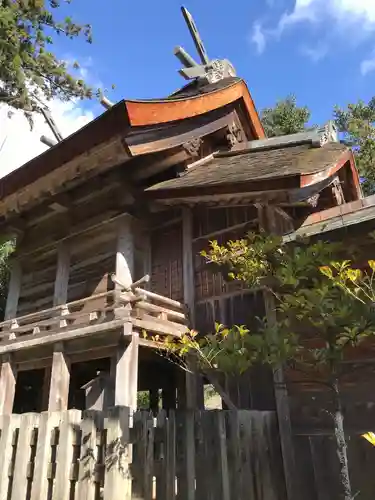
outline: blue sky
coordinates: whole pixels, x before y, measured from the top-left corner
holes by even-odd
[[[227,58],[234,64],[238,75],[245,78],[259,111],[294,92],[300,105],[308,105],[312,112],[311,123],[321,124],[330,119],[335,103],[342,106],[360,99],[369,100],[375,93],[375,0],[207,0],[188,0],[185,5],[194,16],[210,58]],[[78,22],[92,24],[94,39],[93,45],[77,40],[71,41],[59,36],[54,47],[60,57],[66,60],[81,62],[81,72],[90,84],[110,89],[112,84],[116,85],[115,91],[109,91],[108,96],[113,102],[123,98],[155,98],[165,96],[185,84],[177,72],[181,64],[173,55],[174,45],[181,45],[195,57],[194,47],[180,11],[180,0],[131,0],[107,0],[103,2],[92,0],[73,0],[58,10],[60,15],[69,15]],[[21,113],[17,113],[9,120],[6,107],[0,107],[1,175],[5,175],[47,148],[38,140],[42,134],[50,135],[50,131],[40,116],[35,117],[35,126],[32,133]],[[104,110],[96,101],[63,103],[56,101],[49,104],[55,120],[65,137],[84,125]],[[24,147],[19,149],[20,139]]]
[[[294,92],[300,104],[307,104],[313,111],[312,121],[319,123],[328,119],[334,104],[344,105],[360,98],[369,100],[375,90],[375,0],[258,0],[206,1],[190,0],[185,4],[194,16],[210,57],[227,58],[234,64],[238,74],[246,80],[259,110]],[[179,43],[195,56],[194,49],[180,12],[180,2],[172,0],[153,2],[146,0],[131,1],[109,0],[105,3],[88,0],[75,0],[65,9],[78,20],[92,23],[95,42],[91,45],[66,41],[59,43],[59,52],[87,63],[87,76],[94,82],[100,82],[105,86],[116,85],[116,90],[108,93],[112,99],[157,97],[166,95],[183,84],[183,80],[177,73],[180,64],[173,55],[173,47]]]

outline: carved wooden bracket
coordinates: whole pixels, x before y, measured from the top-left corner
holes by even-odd
[[[345,203],[345,200],[343,191],[341,183],[337,175],[333,180],[332,185],[332,191],[338,205]]]
[[[232,148],[236,145],[245,141],[245,136],[242,128],[236,123],[233,123],[229,125],[227,129],[227,133],[226,137],[228,142],[229,147]]]
[[[317,206],[320,195],[320,193],[318,193],[308,198],[307,201],[308,204],[315,208]]]
[[[188,154],[192,157],[194,158],[199,156],[200,150],[202,143],[202,139],[198,137],[191,140],[183,144],[183,147]]]

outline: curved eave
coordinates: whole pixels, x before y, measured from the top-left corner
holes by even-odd
[[[136,127],[155,125],[170,122],[187,119],[204,114],[239,100],[243,100],[244,105],[249,117],[255,139],[265,138],[265,133],[253,101],[246,84],[243,80],[238,80],[223,88],[217,89],[207,93],[187,97],[164,100],[140,101],[125,101],[125,104],[130,125]]]
[[[355,166],[355,162],[353,152],[350,150],[346,150],[340,157],[338,161],[333,165],[326,169],[318,172],[309,174],[301,175],[300,180],[300,186],[301,188],[309,186],[321,182],[337,173],[342,167],[348,163],[350,163],[351,170],[353,175],[353,180],[356,187],[360,192],[360,184],[359,175],[357,170]]]
[[[148,198],[163,204],[170,205],[175,205],[179,203],[203,203],[213,198],[217,199],[221,197],[233,197],[247,199],[253,198],[258,200],[260,195],[269,202],[275,203],[279,202],[298,203],[306,199],[319,192],[330,184],[334,175],[342,168],[349,163],[353,173],[353,178],[358,194],[360,198],[360,188],[358,172],[357,172],[352,151],[348,150],[343,153],[335,164],[321,171],[311,174],[304,174],[270,178],[254,181],[250,179],[246,182],[241,182],[228,184],[224,183],[213,186],[199,186],[170,189],[165,189],[155,190],[151,187],[145,193]]]
[[[84,155],[86,159],[90,151],[100,147],[106,143],[125,139],[130,130],[148,126],[169,123],[199,116],[237,101],[242,101],[249,117],[249,121],[255,137],[264,137],[264,131],[250,94],[244,81],[238,79],[227,84],[223,81],[220,88],[200,94],[182,98],[142,101],[130,101],[122,100],[91,122],[56,145],[9,174],[0,180],[0,199],[3,199],[30,184],[58,169],[64,165]],[[130,158],[132,154],[123,141],[124,149]]]

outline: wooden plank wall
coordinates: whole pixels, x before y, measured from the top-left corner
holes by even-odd
[[[116,239],[116,232],[112,224],[108,227],[100,228],[89,233],[81,235],[75,239],[74,244],[69,247],[71,252],[67,302],[69,302],[93,295],[108,291],[114,287],[109,276],[115,271]]]
[[[333,432],[332,414],[336,408],[331,393],[324,385],[311,382],[318,377],[311,374],[305,377],[300,373],[288,372],[288,381],[290,410],[295,449],[296,463],[298,468],[297,475],[300,479],[300,487],[306,496],[306,500],[324,500],[340,498],[338,463]],[[344,427],[347,440],[350,471],[355,498],[366,500],[375,499],[375,480],[373,472],[375,461],[375,447],[365,440],[361,435],[367,432],[375,432],[375,405],[374,386],[375,380],[374,365],[365,360],[354,365],[348,363],[346,376],[342,380],[340,391],[344,417]]]
[[[21,286],[19,299],[18,303],[17,314],[19,316],[34,312],[40,309],[46,309],[53,306],[53,296],[57,265],[57,252],[56,250],[43,256],[39,259],[23,259],[21,267]]]
[[[309,435],[295,435],[294,440],[297,469],[295,473],[300,483],[300,489],[305,500],[329,500],[342,498],[339,480],[339,465],[337,456],[335,439],[332,435],[316,434]],[[375,447],[364,439],[360,434],[347,433],[349,467],[354,497],[363,500],[373,500],[375,496],[375,477],[373,472],[375,464]]]
[[[136,412],[130,420],[128,408],[116,408],[106,414],[73,410],[60,413],[25,414],[0,417],[0,442],[2,459],[0,463],[0,498],[12,500],[126,500],[135,499],[152,500],[285,500],[285,491],[275,417],[274,413],[209,411],[201,412],[160,412],[156,419],[149,412]],[[186,429],[189,425],[192,438],[188,442]],[[186,460],[187,448],[192,451],[191,460]]]
[[[258,215],[257,210],[253,205],[244,206],[205,208],[195,208],[193,214],[193,248],[194,260],[196,328],[201,332],[213,332],[215,321],[227,325],[244,324],[253,330],[259,326],[258,317],[263,317],[265,313],[263,296],[261,292],[250,292],[240,283],[226,280],[219,268],[214,268],[208,265],[205,259],[200,255],[201,251],[209,248],[210,241],[216,240],[221,244],[244,237],[248,232],[258,230]],[[239,408],[246,409],[273,410],[274,406],[273,386],[272,377],[268,369],[263,367],[255,367],[240,376],[226,376],[222,382],[233,403]]]
[[[157,225],[162,221],[155,219],[151,229],[151,290],[154,292],[177,301],[184,302],[183,289],[183,274],[182,251],[182,228],[181,215],[178,211],[177,214],[172,211],[171,213],[163,214],[164,225]],[[169,219],[170,223],[165,224]]]
[[[204,331],[211,330],[215,320],[225,324],[237,323],[252,324],[255,316],[261,314],[262,306],[262,298],[256,294],[249,294],[240,283],[226,281],[218,269],[209,268],[204,258],[200,255],[201,251],[209,249],[209,242],[216,239],[220,244],[243,237],[248,231],[257,229],[257,210],[252,206],[244,207],[216,208],[196,208],[193,213],[193,243],[195,286],[196,318],[197,328]]]

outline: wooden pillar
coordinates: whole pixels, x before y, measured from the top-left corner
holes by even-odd
[[[4,356],[2,360],[0,375],[0,415],[8,415],[12,413],[14,401],[16,384],[16,371],[10,357]]]
[[[70,382],[70,364],[68,359],[64,352],[62,344],[57,344],[54,349],[50,385],[49,396],[48,411],[62,411],[68,409],[69,386]]]
[[[49,366],[45,368],[44,372],[44,376],[42,392],[41,399],[41,411],[46,411],[48,410],[49,398],[50,387],[52,370],[52,366]]]
[[[132,228],[132,219],[130,215],[126,214],[123,218],[121,218],[118,224],[116,258],[116,277],[120,282],[126,286],[130,286],[132,284],[134,275],[134,240]]]
[[[195,309],[194,286],[194,268],[192,244],[193,232],[193,221],[192,212],[189,208],[185,207],[182,210],[183,249],[182,247],[183,254],[183,278],[184,300],[189,312],[190,326],[194,328],[195,326]]]
[[[5,311],[5,320],[12,319],[17,316],[18,304],[21,286],[21,280],[22,274],[20,262],[17,258],[11,261],[11,272],[8,293]]]
[[[276,408],[278,419],[279,431],[283,460],[283,464],[286,486],[288,500],[299,500],[298,484],[295,473],[296,469],[292,429],[290,417],[289,399],[287,386],[284,376],[284,368],[281,364],[273,372],[274,389],[276,404]],[[258,206],[258,216],[260,223],[260,228],[271,234],[281,234],[278,227],[276,214],[272,206]],[[275,324],[276,320],[276,305],[274,296],[269,292],[264,292],[264,298],[266,317],[270,325]]]
[[[192,244],[193,234],[193,215],[190,208],[186,207],[182,209],[183,255],[183,276],[184,302],[188,309],[189,315],[189,326],[193,328],[196,326],[195,317],[194,277],[194,260]],[[199,397],[200,393],[203,393],[203,383],[201,375],[197,375],[194,360],[189,361],[191,368],[191,373],[186,372],[186,408],[195,409],[202,406],[201,402],[203,398]]]
[[[54,289],[54,297],[53,302],[54,306],[66,304],[67,300],[68,291],[68,287],[70,268],[70,249],[68,241],[61,241],[58,246],[57,265],[55,282]]]
[[[137,407],[138,373],[139,336],[137,332],[132,332],[132,323],[130,322],[124,324],[124,338],[119,347],[117,352],[116,361],[115,386],[115,406],[128,406],[132,411],[136,411]]]
[[[144,274],[148,274],[151,278],[152,274],[152,256],[151,237],[150,232],[145,232],[143,236],[144,254]],[[149,290],[151,289],[151,279],[150,280],[145,286],[145,288]]]

